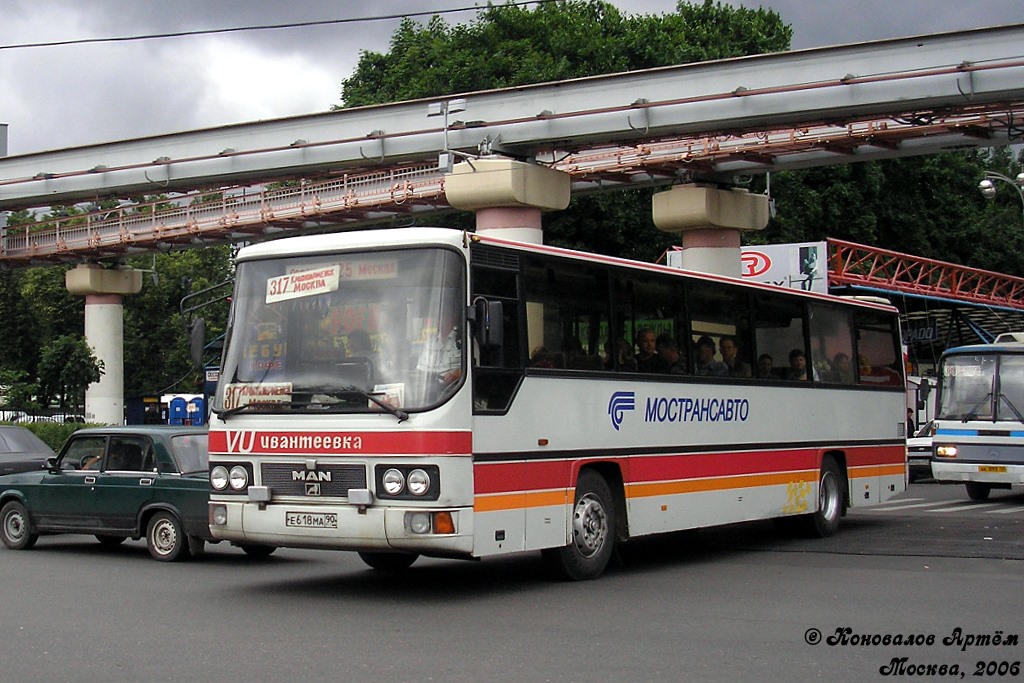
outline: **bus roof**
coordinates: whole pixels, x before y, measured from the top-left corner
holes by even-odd
[[[547,245],[514,241],[467,232],[451,228],[424,227],[355,230],[323,234],[291,237],[254,244],[240,250],[237,259],[239,263],[249,260],[276,257],[299,256],[343,250],[375,249],[404,247],[410,244],[448,246],[462,249],[471,241],[507,247],[535,253],[556,255],[582,260],[664,273],[681,274],[706,280],[738,284],[743,286],[862,306],[894,312],[895,307],[876,297],[844,297],[749,281],[742,278],[690,270]]]

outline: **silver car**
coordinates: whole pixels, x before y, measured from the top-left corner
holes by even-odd
[[[42,469],[47,459],[56,455],[54,451],[26,427],[7,425],[0,425],[0,475]]]
[[[933,422],[929,421],[916,432],[914,436],[907,440],[909,481],[913,482],[920,479],[931,478],[932,442],[934,430]]]

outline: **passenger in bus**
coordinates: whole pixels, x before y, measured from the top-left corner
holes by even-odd
[[[773,357],[769,354],[765,353],[760,355],[758,359],[757,370],[757,378],[762,379],[772,379],[777,378],[773,368]]]
[[[645,328],[640,331],[637,336],[638,352],[635,356],[638,371],[643,372],[661,372],[663,368],[663,363],[657,352],[656,334],[651,328]]]
[[[373,344],[370,336],[364,329],[356,329],[348,332],[346,341],[347,357],[355,362],[360,362],[365,360],[368,365],[368,383],[371,387],[380,380],[378,375],[379,369],[379,360],[373,348]]]
[[[702,335],[698,340],[696,346],[696,357],[694,371],[694,375],[724,377],[728,376],[728,369],[725,364],[714,357],[715,351],[715,342],[707,335]]]
[[[530,363],[531,367],[552,369],[557,367],[554,356],[553,354],[549,353],[545,347],[541,346],[536,348],[535,348],[531,356]]]
[[[751,366],[738,356],[739,348],[739,343],[737,338],[733,335],[723,335],[719,341],[719,348],[723,363],[727,366],[728,376],[735,377],[748,378],[752,376]]]
[[[462,351],[459,328],[453,325],[442,324],[434,335],[428,337],[423,345],[417,365],[417,370],[434,376],[442,386],[447,386],[457,381],[461,376]],[[443,330],[449,330],[442,338]]]
[[[793,380],[805,381],[809,379],[807,369],[806,357],[804,351],[800,349],[793,349],[789,354],[789,361],[790,365],[786,372],[786,379]]]
[[[621,337],[614,341],[610,338],[606,341],[605,346],[606,359],[605,360],[605,369],[610,370],[616,370],[624,372],[636,372],[638,368],[636,358],[630,353],[630,346],[628,342],[625,338]],[[614,343],[614,353],[612,349]]]
[[[853,384],[855,380],[855,373],[849,355],[843,352],[839,352],[834,355],[831,366],[831,374],[828,380],[834,383],[847,384]]]
[[[680,375],[688,374],[688,372],[685,361],[679,352],[677,343],[670,334],[664,333],[657,337],[657,347],[659,355],[663,363],[663,367],[662,372],[669,374]]]

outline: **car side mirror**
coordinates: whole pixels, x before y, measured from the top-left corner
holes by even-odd
[[[57,457],[53,456],[47,458],[44,465],[47,470],[53,471],[58,471],[57,464]]]

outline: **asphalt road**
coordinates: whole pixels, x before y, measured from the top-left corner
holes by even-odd
[[[423,560],[398,578],[369,571],[354,554],[286,549],[256,562],[231,546],[211,546],[203,559],[168,565],[152,561],[141,541],[106,550],[89,537],[43,537],[31,551],[0,550],[0,681],[547,681],[873,681],[888,678],[935,680],[939,675],[908,675],[917,665],[956,665],[966,678],[1014,679],[1011,664],[1024,661],[1022,645],[966,645],[967,636],[1022,635],[1020,608],[1024,584],[1024,495],[995,492],[984,506],[969,501],[961,488],[916,483],[894,503],[849,514],[838,536],[823,540],[794,539],[778,534],[771,524],[751,524],[639,542],[624,548],[605,576],[593,583],[563,583],[546,580],[536,554],[470,562]],[[902,675],[883,675],[882,670],[904,656]],[[922,645],[891,644],[895,635],[924,639]]]

